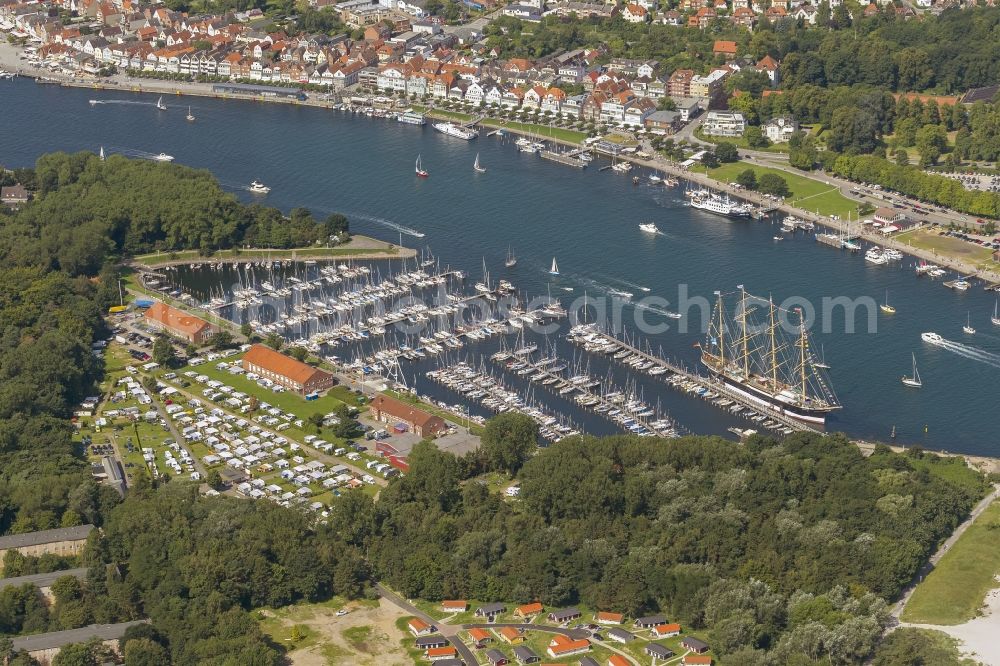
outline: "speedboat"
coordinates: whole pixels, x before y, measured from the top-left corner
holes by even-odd
[[[166,162],[170,162],[174,160],[174,157],[161,152],[161,153],[152,157],[153,160],[157,161]]]
[[[942,337],[938,334],[934,332],[925,332],[921,334],[921,339],[926,342],[934,344],[939,344],[944,341]]]
[[[645,232],[655,234],[660,231],[655,223],[649,222],[651,223],[645,223],[639,224],[639,229]]]
[[[257,194],[266,194],[270,192],[271,188],[256,180],[255,180],[248,186],[248,191]]]

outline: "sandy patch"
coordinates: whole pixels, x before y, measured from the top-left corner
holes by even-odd
[[[960,651],[988,666],[1000,666],[1000,641],[996,640],[1000,632],[1000,588],[989,591],[986,597],[982,615],[962,624],[953,626],[904,623],[904,626],[910,626],[938,630],[960,641]]]

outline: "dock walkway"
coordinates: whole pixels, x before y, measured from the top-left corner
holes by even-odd
[[[804,431],[821,432],[821,430],[779,412],[764,409],[720,381],[694,373],[682,367],[641,349],[628,342],[605,333],[592,326],[586,326],[573,329],[577,332],[569,336],[570,341],[587,348],[587,343],[600,342],[607,350],[628,351],[654,365],[645,372],[663,380],[678,389],[708,399],[722,408],[718,401],[723,397],[729,401],[729,405],[739,405],[744,417],[767,428],[788,434],[792,431]],[[649,371],[655,368],[663,368],[666,370],[655,374]],[[595,350],[589,350],[593,353],[600,353]],[[718,394],[710,398],[711,393]]]

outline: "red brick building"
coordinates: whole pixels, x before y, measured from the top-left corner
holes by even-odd
[[[326,390],[333,386],[334,378],[332,374],[318,369],[262,345],[257,344],[252,346],[242,360],[242,367],[248,372],[252,372],[263,378],[269,379],[297,393],[304,394]]]
[[[216,328],[204,320],[161,302],[157,302],[146,310],[144,315],[146,324],[154,328],[197,345],[204,343],[216,332]]]
[[[404,423],[412,432],[421,437],[432,437],[447,431],[447,425],[442,418],[425,412],[399,400],[383,394],[379,394],[374,398],[369,407],[371,415],[377,420],[385,424]]]

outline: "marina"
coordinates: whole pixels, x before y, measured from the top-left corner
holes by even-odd
[[[991,354],[1000,353],[1000,339],[990,321],[995,299],[978,277],[956,271],[943,259],[928,255],[921,263],[908,256],[882,265],[864,261],[864,252],[832,252],[807,234],[779,232],[782,215],[776,212],[756,223],[720,224],[686,204],[682,190],[648,178],[652,170],[636,166],[626,179],[598,170],[610,161],[598,155],[591,169],[576,169],[521,154],[508,132],[470,142],[453,139],[422,125],[368,120],[366,113],[333,113],[323,108],[200,98],[194,110],[198,122],[185,122],[186,105],[156,113],[157,97],[102,90],[102,100],[145,101],[141,104],[88,104],[94,90],[43,86],[18,78],[5,87],[8,166],[26,166],[43,152],[109,149],[122,145],[143,146],[175,156],[175,163],[208,169],[245,201],[253,200],[245,185],[256,179],[272,188],[265,202],[286,211],[302,205],[320,216],[336,211],[348,216],[353,231],[396,243],[401,232],[438,248],[442,261],[477,278],[483,260],[516,285],[522,302],[550,292],[568,310],[578,296],[609,293],[595,281],[644,297],[637,289],[598,274],[649,287],[667,303],[653,304],[637,299],[622,304],[626,329],[635,333],[637,316],[669,328],[643,336],[679,367],[697,367],[711,312],[688,302],[697,294],[711,302],[712,291],[743,283],[755,293],[782,293],[807,299],[821,320],[823,298],[871,298],[877,315],[887,288],[898,315],[879,318],[877,329],[868,331],[864,307],[847,314],[855,326],[846,333],[844,308],[835,309],[832,321],[817,321],[813,335],[822,345],[842,407],[828,417],[826,427],[866,439],[885,438],[896,423],[898,443],[953,450],[960,440],[967,453],[996,454],[991,404],[997,369],[972,353],[968,357],[920,340],[921,331],[937,329],[948,339],[961,337],[967,319],[976,330],[975,347]],[[722,409],[657,381],[644,386],[648,403],[658,402],[692,432],[723,434],[746,423]],[[204,257],[200,268],[172,270],[171,280],[193,294],[193,302],[209,301],[238,282],[231,269],[215,270],[213,257]],[[898,381],[915,349],[924,389],[909,390]],[[382,347],[370,338],[336,345],[334,356],[358,344],[362,360]],[[102,123],[66,124],[68,113],[102,113]],[[495,337],[464,343],[483,355],[495,352]],[[417,179],[411,170],[418,153],[433,178]],[[650,380],[619,363],[618,386],[628,385],[628,373]],[[658,234],[641,233],[637,226],[648,221],[658,226]],[[968,289],[940,288],[963,275]],[[511,244],[517,251],[516,266],[503,266]],[[470,168],[478,151],[487,177]],[[407,361],[422,373],[430,358]],[[41,122],[51,129],[43,135],[28,130]],[[272,156],[266,165],[253,158],[261,150]],[[309,339],[293,326],[289,340]],[[686,315],[681,320],[658,314],[657,310]],[[560,275],[548,273],[555,253]],[[877,244],[897,249],[890,238]],[[595,416],[585,411],[574,423]],[[419,346],[419,336],[404,344]],[[598,433],[600,422],[586,428]]]

